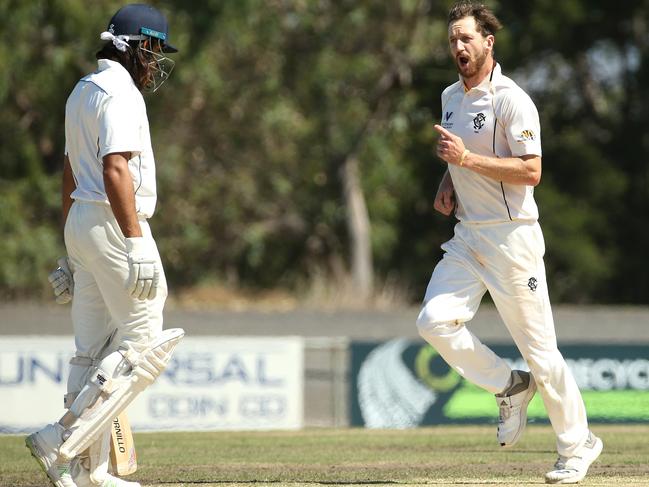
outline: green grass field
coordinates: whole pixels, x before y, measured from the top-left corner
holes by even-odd
[[[131,478],[147,486],[159,487],[249,485],[293,486],[318,484],[485,485],[513,486],[543,483],[543,475],[555,461],[554,438],[550,427],[530,425],[516,449],[504,451],[496,445],[494,426],[449,426],[409,430],[311,429],[295,432],[220,432],[135,434],[140,468]],[[581,485],[612,486],[649,486],[649,425],[596,425],[592,428],[604,440],[604,452]],[[24,446],[24,438],[16,436],[0,436],[0,486],[47,486],[46,478]]]

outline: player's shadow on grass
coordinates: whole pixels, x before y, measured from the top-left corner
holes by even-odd
[[[517,449],[507,449],[496,446],[493,448],[482,448],[470,449],[464,448],[455,450],[459,453],[481,453],[492,454],[494,453],[499,454],[504,452],[506,453],[513,454],[517,453],[521,454],[536,453],[541,454],[556,455],[556,451],[551,449],[543,448],[527,448],[523,446],[517,447]],[[454,451],[450,447],[447,451]]]
[[[160,482],[155,483],[159,485],[166,485],[164,484],[176,485],[179,483],[186,483],[190,485],[199,484],[303,484],[326,485],[370,485],[401,484],[404,483],[392,480],[372,480],[336,481],[325,481],[327,480],[317,481],[313,480],[307,481],[298,479],[292,480],[200,480],[188,481],[188,482],[178,479],[174,481]]]

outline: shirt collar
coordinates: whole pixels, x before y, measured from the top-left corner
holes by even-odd
[[[488,93],[490,90],[492,83],[496,83],[502,75],[501,70],[499,63],[496,63],[492,71],[484,78],[480,84],[472,89],[472,90],[476,90],[481,92]],[[460,74],[459,77],[460,82],[465,89],[465,93],[471,90],[466,91],[466,88],[463,80]]]
[[[129,73],[119,62],[107,59],[98,59],[98,68],[97,72],[102,72],[108,69],[113,69],[114,71],[119,77],[129,81],[134,84],[132,77]]]

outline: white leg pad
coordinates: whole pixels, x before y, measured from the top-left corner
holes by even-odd
[[[90,462],[90,480],[93,484],[102,485],[107,477],[109,463],[110,445],[110,439],[111,433],[109,428],[107,428],[100,436],[99,440],[91,443],[88,449]]]
[[[77,417],[84,415],[92,415],[89,411],[96,407],[115,390],[119,383],[129,376],[132,367],[130,362],[124,358],[123,354],[119,351],[115,351],[104,358],[92,369],[87,378],[87,382],[79,392],[68,409]]]
[[[126,376],[113,379],[112,390],[103,402],[78,418],[70,429],[71,434],[60,447],[60,455],[67,460],[72,459],[94,442],[111,420],[123,411],[133,400],[136,396],[152,383],[163,372],[170,360],[176,346],[184,335],[184,330],[177,328],[162,331],[158,338],[154,339],[146,350],[139,357],[131,372]]]

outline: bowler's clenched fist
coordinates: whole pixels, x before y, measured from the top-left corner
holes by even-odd
[[[439,186],[434,202],[434,209],[446,216],[449,216],[455,208],[456,202],[454,188],[450,174],[446,172]]]

